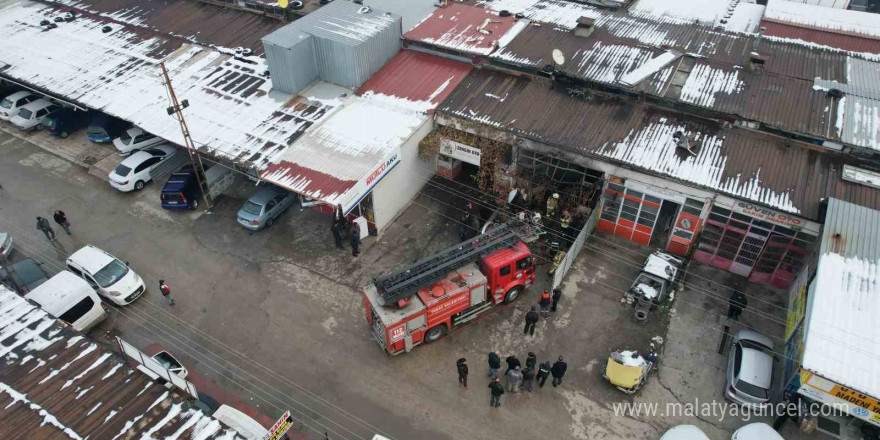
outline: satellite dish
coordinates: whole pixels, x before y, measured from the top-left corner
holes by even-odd
[[[563,53],[558,49],[553,49],[552,53],[552,57],[555,63],[560,66],[564,64],[565,62],[565,58]]]
[[[289,1],[287,0],[278,0],[278,5],[282,8],[287,8],[289,3]]]

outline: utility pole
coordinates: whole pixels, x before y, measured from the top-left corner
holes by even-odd
[[[160,62],[160,68],[164,82],[171,100],[171,105],[167,109],[168,114],[175,117],[179,122],[184,139],[186,149],[189,155],[191,165],[193,166],[199,187],[204,200],[207,206],[206,213],[211,214],[215,202],[210,194],[210,188],[204,178],[204,169],[201,158],[191,138],[182,110],[189,106],[187,99],[179,103],[173,88],[169,75],[164,62]]]

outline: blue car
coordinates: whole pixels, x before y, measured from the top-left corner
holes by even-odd
[[[195,209],[198,207],[200,192],[194,169],[192,165],[186,165],[179,170],[171,174],[168,180],[163,187],[161,193],[161,207],[170,210]]]
[[[240,225],[248,229],[257,230],[273,225],[275,219],[291,206],[296,201],[296,195],[278,187],[272,186],[267,186],[254,193],[245,203],[238,212],[237,216],[237,220]]]
[[[128,125],[126,122],[103,113],[96,113],[88,127],[87,131],[89,141],[96,143],[109,143],[122,134]]]
[[[48,134],[59,136],[63,138],[68,138],[69,134],[87,126],[91,118],[91,112],[85,111],[81,111],[70,108],[64,108],[58,112],[45,118],[42,123],[44,129]]]

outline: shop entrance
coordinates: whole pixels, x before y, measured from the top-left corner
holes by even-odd
[[[658,247],[665,246],[668,241],[680,208],[681,204],[668,200],[663,200],[651,238],[649,245]]]

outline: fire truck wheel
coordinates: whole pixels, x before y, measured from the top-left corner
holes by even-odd
[[[427,343],[433,342],[439,339],[446,334],[447,330],[444,325],[439,325],[430,329],[425,333],[424,340]]]
[[[504,301],[505,304],[509,304],[516,300],[519,296],[522,290],[520,287],[516,287],[507,292]]]

